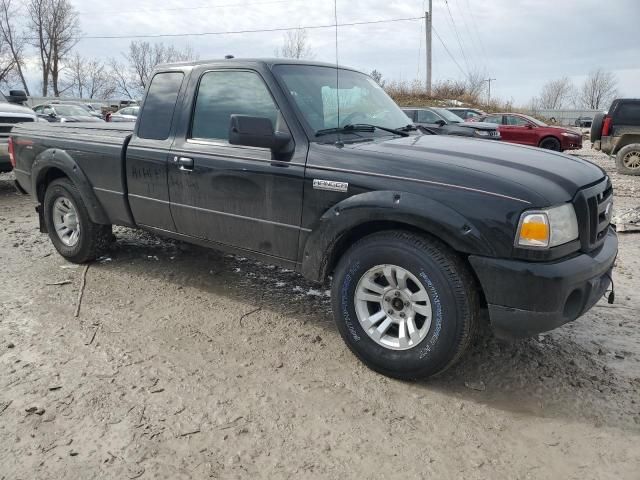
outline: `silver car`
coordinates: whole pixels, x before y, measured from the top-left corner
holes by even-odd
[[[130,106],[121,109],[114,113],[109,117],[108,121],[115,122],[135,122],[137,119],[140,110],[140,106]]]

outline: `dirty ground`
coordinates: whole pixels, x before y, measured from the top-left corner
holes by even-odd
[[[328,292],[290,271],[121,228],[116,229],[117,240],[109,254],[88,268],[79,317],[74,317],[84,267],[69,264],[56,254],[47,237],[38,233],[36,216],[30,198],[14,193],[11,175],[0,177],[0,480],[35,479],[144,478],[290,478],[587,479],[637,479],[640,466],[640,233],[621,234],[618,264],[615,273],[616,303],[610,306],[603,300],[583,318],[556,331],[513,343],[500,343],[487,334],[478,339],[460,364],[436,379],[415,383],[391,380],[366,369],[346,348],[332,323]],[[615,175],[612,161],[586,147],[576,153],[608,169],[616,189],[616,209],[639,207],[640,178]]]

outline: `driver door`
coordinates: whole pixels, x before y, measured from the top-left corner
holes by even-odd
[[[301,219],[305,165],[299,160],[306,157],[306,149],[298,143],[291,159],[274,159],[270,149],[229,144],[230,115],[236,114],[270,118],[276,131],[289,131],[274,97],[261,76],[256,71],[246,70],[218,69],[191,74],[198,84],[188,90],[197,92],[189,111],[191,117],[182,123],[191,125],[186,133],[176,137],[170,156],[168,179],[171,211],[178,233],[271,256],[292,260],[296,260]]]
[[[429,110],[416,110],[416,123],[420,125],[428,128],[434,131],[439,134],[446,133],[445,125],[442,125],[443,119],[438,115],[436,113]]]
[[[514,115],[504,115],[504,120],[505,124],[502,127],[501,131],[508,132],[508,138],[510,142],[526,145],[537,146],[537,139],[536,126],[532,124],[524,118]]]

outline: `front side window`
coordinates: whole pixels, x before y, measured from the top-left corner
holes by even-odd
[[[433,112],[429,110],[418,110],[417,117],[417,122],[422,123],[434,124],[439,120],[441,120],[440,117]]]
[[[511,115],[507,115],[506,118],[506,124],[512,126],[524,126],[529,124],[529,122],[523,118],[517,116]]]
[[[184,76],[182,72],[165,72],[156,74],[152,80],[145,99],[140,118],[138,130],[138,136],[143,139],[166,140],[169,135],[177,99],[182,83]]]
[[[409,118],[373,79],[364,74],[354,71],[321,66],[301,65],[277,65],[273,70],[282,80],[286,93],[290,96],[310,128],[316,134],[321,130],[337,128],[360,123],[371,124],[388,128],[402,128],[413,122]]]
[[[248,71],[212,71],[204,74],[201,79],[196,98],[191,131],[191,138],[198,139],[207,139],[227,141],[228,137],[231,115],[237,114],[270,119],[276,131],[282,130],[279,112],[275,103],[262,79],[257,73]]]

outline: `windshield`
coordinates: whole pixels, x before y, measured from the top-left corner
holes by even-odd
[[[87,116],[88,114],[87,110],[75,105],[55,105],[54,108],[57,115],[68,116]]]
[[[285,84],[287,92],[291,96],[306,122],[316,135],[320,131],[355,124],[369,124],[392,129],[404,128],[412,122],[406,115],[373,79],[361,73],[340,69],[338,79],[336,68],[317,66],[294,65],[279,65],[273,68]]]
[[[463,119],[462,118],[446,109],[442,108],[432,108],[432,110],[442,117],[448,122],[453,123],[462,123]]]

